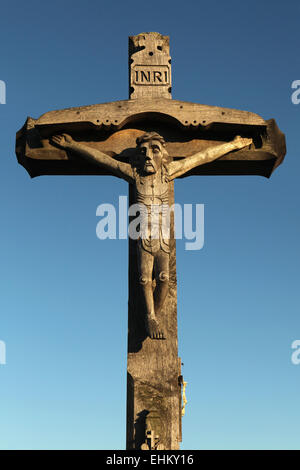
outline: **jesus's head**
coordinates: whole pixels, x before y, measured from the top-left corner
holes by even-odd
[[[165,142],[162,136],[155,132],[150,132],[144,134],[137,138],[136,142],[139,155],[140,165],[140,170],[146,174],[154,174],[162,167],[165,162],[166,157]]]

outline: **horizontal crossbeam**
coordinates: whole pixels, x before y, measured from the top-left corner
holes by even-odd
[[[31,177],[42,175],[60,174],[64,175],[85,174],[102,175],[110,173],[85,161],[75,160],[67,151],[58,148],[50,143],[50,136],[59,133],[69,133],[74,139],[95,147],[119,160],[128,161],[131,149],[135,148],[135,141],[147,121],[147,127],[164,134],[169,155],[173,158],[187,158],[196,152],[216,144],[233,139],[237,135],[252,138],[254,142],[250,149],[231,152],[219,160],[196,168],[186,175],[260,175],[269,177],[276,166],[280,164],[285,154],[285,139],[274,120],[265,121],[258,114],[242,111],[160,98],[148,100],[127,100],[49,112],[36,119],[28,118],[24,126],[17,134],[16,151],[19,163],[25,167]]]

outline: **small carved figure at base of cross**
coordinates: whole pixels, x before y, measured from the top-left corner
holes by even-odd
[[[146,441],[141,446],[141,450],[164,450],[165,448],[163,444],[159,442],[159,436],[155,435],[155,432],[152,430],[150,429],[146,431]]]

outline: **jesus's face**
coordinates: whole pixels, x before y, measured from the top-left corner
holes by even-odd
[[[141,161],[141,168],[145,174],[154,174],[162,167],[163,151],[162,144],[156,140],[149,140],[151,141],[144,142],[139,146],[139,150]]]

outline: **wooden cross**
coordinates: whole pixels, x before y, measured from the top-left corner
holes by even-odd
[[[140,202],[151,212],[153,201],[170,206],[174,201],[174,178],[192,175],[261,175],[268,177],[283,160],[285,153],[285,138],[273,119],[266,121],[255,113],[172,100],[171,63],[169,52],[169,38],[158,33],[143,33],[129,38],[129,100],[94,105],[48,112],[37,119],[28,118],[22,129],[17,133],[16,150],[19,163],[23,165],[31,176],[69,174],[115,175],[129,181],[129,204]],[[173,214],[171,213],[170,234],[152,238],[148,235],[137,240],[129,238],[129,302],[128,325],[127,398],[127,449],[138,449],[156,446],[166,449],[178,449],[181,440],[182,392],[183,381],[177,343],[177,295],[176,258]]]

